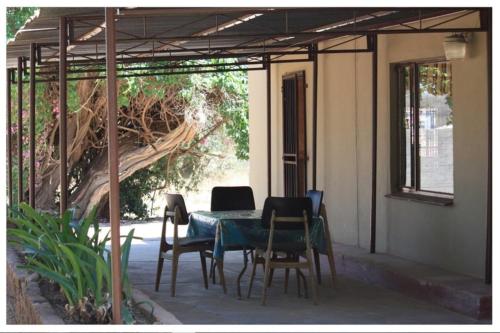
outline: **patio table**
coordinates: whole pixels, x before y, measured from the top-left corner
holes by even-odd
[[[224,292],[227,292],[225,282],[223,271],[223,266],[224,252],[235,248],[252,249],[252,244],[259,243],[266,243],[269,235],[269,229],[264,228],[261,223],[262,210],[240,210],[238,211],[196,211],[191,213],[189,219],[189,224],[187,232],[187,237],[215,237],[215,243],[213,252],[213,256],[217,264],[220,277]],[[310,227],[310,237],[312,245],[315,248],[321,253],[328,255],[329,259],[332,278],[334,274],[333,259],[333,254],[328,226],[324,221],[322,217],[314,217]],[[304,232],[300,230],[275,230],[275,240],[280,242],[285,241],[301,241],[304,237]],[[244,267],[238,277],[237,283],[238,291],[238,296],[241,297],[240,286],[240,280],[247,267],[248,260],[245,254],[244,259]]]

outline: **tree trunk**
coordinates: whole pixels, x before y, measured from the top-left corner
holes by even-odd
[[[168,154],[172,154],[179,148],[180,144],[191,141],[194,137],[196,132],[194,127],[183,123],[183,124],[152,145],[142,146],[137,146],[132,142],[120,143],[119,154],[119,178],[120,182],[130,176],[135,172],[152,164]],[[102,199],[108,194],[109,190],[108,160],[107,149],[103,149],[101,154],[97,158],[91,162],[92,166],[88,172],[88,176],[80,183],[76,192],[71,195],[70,200],[71,206],[75,208],[75,217],[79,218],[89,213],[95,205],[99,205]]]
[[[192,143],[197,133],[198,128],[197,117],[183,99],[179,99],[179,85],[166,85],[162,96],[139,94],[129,100],[129,106],[118,109],[119,169],[119,181],[122,181],[139,170],[149,166],[168,154],[182,154],[188,152],[184,147]],[[77,92],[80,99],[80,108],[69,114],[67,124],[69,187],[69,206],[75,209],[75,218],[79,218],[89,213],[95,205],[102,211],[109,191],[107,136],[107,115],[105,86],[96,81],[84,80],[78,83]],[[54,105],[52,122],[48,126],[42,137],[44,144],[37,146],[37,160],[41,161],[37,176],[36,201],[37,207],[46,210],[57,210],[56,194],[60,186],[58,111]],[[52,85],[47,88],[48,100],[57,101],[58,93]],[[218,117],[214,117],[215,122],[206,135],[210,134],[223,123]],[[189,121],[185,120],[186,113],[190,113]]]

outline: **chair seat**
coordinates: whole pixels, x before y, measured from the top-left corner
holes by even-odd
[[[304,252],[306,249],[306,244],[303,242],[273,242],[272,251],[293,252]],[[260,242],[252,244],[255,248],[264,250],[267,249],[267,242]]]
[[[182,246],[202,245],[204,244],[209,245],[213,245],[215,241],[214,238],[207,237],[203,238],[193,238],[187,237],[185,238],[179,238],[179,245]]]

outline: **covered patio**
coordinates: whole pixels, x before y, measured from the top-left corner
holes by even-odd
[[[261,119],[265,119],[265,128],[249,128],[253,133],[265,139],[265,145],[258,149],[265,158],[265,184],[259,183],[257,209],[261,208],[261,198],[269,196],[287,196],[276,178],[283,176],[273,166],[283,157],[272,152],[282,131],[273,114],[280,92],[272,70],[283,64],[307,64],[312,66],[312,77],[307,79],[311,98],[307,110],[311,152],[306,157],[306,180],[303,189],[324,190],[327,195],[334,190],[319,184],[318,169],[323,157],[317,147],[329,145],[318,141],[318,108],[325,107],[318,102],[323,73],[318,71],[323,56],[366,54],[371,60],[364,83],[370,95],[370,117],[367,122],[370,157],[367,161],[370,171],[364,182],[369,185],[369,200],[363,203],[369,220],[368,248],[358,247],[365,253],[378,254],[377,207],[385,198],[380,185],[379,152],[388,150],[379,140],[380,117],[379,85],[386,72],[379,73],[379,51],[379,37],[463,33],[486,34],[487,77],[487,162],[485,197],[485,234],[480,236],[483,257],[484,271],[481,278],[488,289],[491,281],[491,8],[369,8],[44,8],[17,33],[16,38],[7,45],[7,100],[9,206],[25,201],[23,188],[28,188],[29,205],[35,209],[35,153],[36,83],[51,81],[59,83],[59,108],[60,188],[60,215],[72,206],[68,199],[67,141],[67,82],[71,80],[107,79],[109,208],[112,258],[113,304],[121,304],[120,255],[120,219],[119,184],[122,174],[119,158],[117,111],[117,80],[126,77],[153,76],[230,71],[265,72],[265,98],[258,99],[265,108],[259,110]],[[159,241],[158,223],[151,231],[137,232],[145,241],[133,243],[130,268],[132,284],[174,314],[182,323],[191,324],[231,323],[238,324],[280,324],[291,323],[330,324],[423,323],[470,324],[482,322],[435,305],[352,279],[340,273],[332,287],[325,255],[321,256],[324,278],[319,290],[319,306],[313,306],[310,300],[298,299],[293,278],[287,296],[282,292],[283,274],[276,272],[267,307],[262,307],[257,300],[262,281],[257,280],[254,298],[238,300],[234,291],[234,282],[241,268],[242,259],[239,253],[227,254],[224,265],[228,288],[226,295],[218,285],[210,285],[208,290],[203,289],[196,256],[187,255],[180,260],[183,267],[178,278],[178,295],[174,298],[168,297],[169,270],[171,266],[167,261],[160,291],[154,292],[154,279]],[[16,111],[18,122],[22,122],[23,99],[21,95],[16,102],[17,108],[11,108],[11,85],[16,84],[18,92],[23,90],[23,72],[29,72],[30,99],[29,120],[29,133],[23,134],[21,125],[18,134],[18,199],[12,196],[11,112]],[[22,139],[29,136],[29,159],[24,161]],[[24,185],[22,175],[23,163],[29,163],[29,183]],[[478,25],[462,24],[461,18],[477,18]],[[119,309],[113,316],[114,323],[123,323]],[[220,60],[212,63],[196,64],[197,60]],[[330,234],[335,242],[335,226],[330,225]],[[481,279],[475,275],[474,286]],[[450,202],[441,199],[442,207]],[[244,277],[243,287],[246,291],[247,281]]]
[[[469,324],[489,324],[489,319],[477,319],[445,308],[428,300],[416,298],[401,292],[357,279],[342,269],[342,256],[356,254],[356,249],[333,245],[337,258],[339,274],[333,287],[328,270],[323,270],[319,293],[318,305],[312,304],[310,292],[307,299],[303,290],[298,297],[296,279],[293,273],[290,279],[288,293],[284,294],[284,270],[277,270],[274,276],[267,306],[262,306],[260,301],[264,274],[263,269],[259,266],[251,298],[246,297],[250,275],[248,270],[241,280],[243,296],[240,300],[237,294],[237,279],[243,265],[241,252],[228,252],[224,258],[225,275],[228,292],[224,295],[218,276],[215,284],[210,283],[208,289],[204,289],[198,254],[187,254],[181,258],[177,284],[176,298],[170,296],[170,275],[172,266],[171,259],[166,261],[162,280],[158,293],[154,289],[154,276],[156,272],[156,258],[160,240],[157,236],[162,225],[154,222],[143,224],[133,224],[122,226],[124,231],[133,228],[144,239],[136,241],[131,252],[129,274],[134,287],[142,292],[173,315],[183,324],[192,325],[230,324],[251,325],[257,324],[268,325],[320,324],[324,325],[347,324],[365,325],[382,324]],[[375,254],[385,265],[390,264],[392,257]],[[327,268],[328,264],[326,256],[321,256],[321,266]],[[434,275],[446,278],[441,271],[434,271]],[[403,261],[401,267],[417,264]],[[420,268],[422,273],[431,275]],[[462,278],[454,275],[455,280]],[[171,233],[167,239],[172,239]]]

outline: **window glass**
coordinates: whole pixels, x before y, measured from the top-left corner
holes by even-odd
[[[413,121],[413,116],[411,110],[411,105],[410,74],[410,66],[405,66],[402,71],[403,78],[404,92],[404,104],[403,108],[404,116],[404,124],[403,124],[405,140],[404,145],[405,145],[404,152],[405,152],[402,157],[405,163],[404,172],[405,173],[404,184],[405,187],[412,187],[412,178],[411,174],[412,170],[411,164],[412,150],[412,131],[411,129]]]
[[[451,67],[449,63],[443,62],[439,63],[418,64],[418,119],[420,182],[420,190],[427,191],[453,193],[453,109],[451,89]]]

